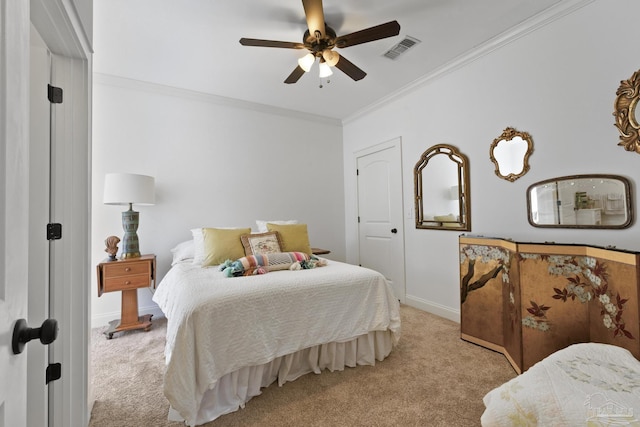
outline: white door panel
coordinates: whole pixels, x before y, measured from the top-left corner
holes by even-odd
[[[28,122],[22,118],[28,116],[28,81],[23,77],[28,73],[29,61],[29,3],[22,0],[4,0],[0,12],[0,45],[0,61],[3,65],[2,79],[0,79],[0,194],[0,427],[27,426],[27,352],[15,355],[12,349],[12,338],[14,325],[18,319],[27,318],[28,300],[28,269],[29,209],[28,190],[29,174],[28,137],[29,133]]]
[[[398,299],[404,303],[405,293],[403,218],[401,162],[400,140],[396,140],[356,153],[359,227],[359,243],[360,265],[376,270],[383,274],[392,285]]]

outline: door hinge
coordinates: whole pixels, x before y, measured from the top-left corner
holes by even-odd
[[[359,169],[356,169],[356,175],[359,176]]]
[[[46,369],[46,384],[49,384],[49,382],[57,380],[61,378],[61,364],[59,363],[53,363],[48,365]]]
[[[50,223],[48,224],[47,225],[47,240],[57,240],[62,238],[62,225],[59,223]]]
[[[63,102],[63,89],[59,87],[51,86],[53,85],[48,84],[48,99],[51,103],[58,104],[59,104]]]
[[[360,218],[358,215],[358,219],[357,220],[359,224],[360,222]]]

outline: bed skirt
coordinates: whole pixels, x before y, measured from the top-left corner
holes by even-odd
[[[358,365],[375,365],[376,360],[381,361],[389,355],[393,346],[392,333],[388,331],[373,331],[348,341],[326,343],[276,358],[272,361],[262,365],[243,367],[220,378],[214,386],[205,393],[202,400],[195,425],[207,423],[225,414],[233,412],[243,407],[251,398],[260,394],[261,389],[268,386],[277,380],[280,386],[289,381],[293,381],[301,376],[311,372],[318,374],[324,369],[332,371],[342,371],[346,367],[354,367]],[[169,408],[169,421],[185,421],[173,408]]]

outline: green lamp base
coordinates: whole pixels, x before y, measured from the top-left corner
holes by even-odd
[[[125,231],[122,242],[122,247],[121,258],[124,259],[140,257],[139,244],[137,233],[139,222],[139,213],[132,210],[132,204],[129,204],[129,210],[122,213],[122,223],[124,231]]]

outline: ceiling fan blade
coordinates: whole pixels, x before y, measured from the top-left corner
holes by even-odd
[[[281,48],[300,49],[304,49],[305,47],[302,43],[292,42],[278,41],[257,39],[245,38],[241,38],[239,41],[241,45],[246,46],[268,47]]]
[[[284,82],[285,83],[290,84],[295,83],[299,80],[301,76],[305,74],[305,71],[299,66],[297,66],[294,70],[287,78]]]
[[[335,67],[339,69],[356,81],[363,79],[367,75],[364,71],[349,61],[343,56],[341,54],[340,58],[336,64]]]
[[[325,37],[325,23],[323,7],[322,0],[302,0],[310,36],[312,36],[315,38],[316,31],[320,32],[321,38]]]
[[[396,21],[391,21],[386,23],[341,36],[336,38],[336,47],[343,48],[355,45],[377,40],[398,35],[400,31],[400,24]]]

